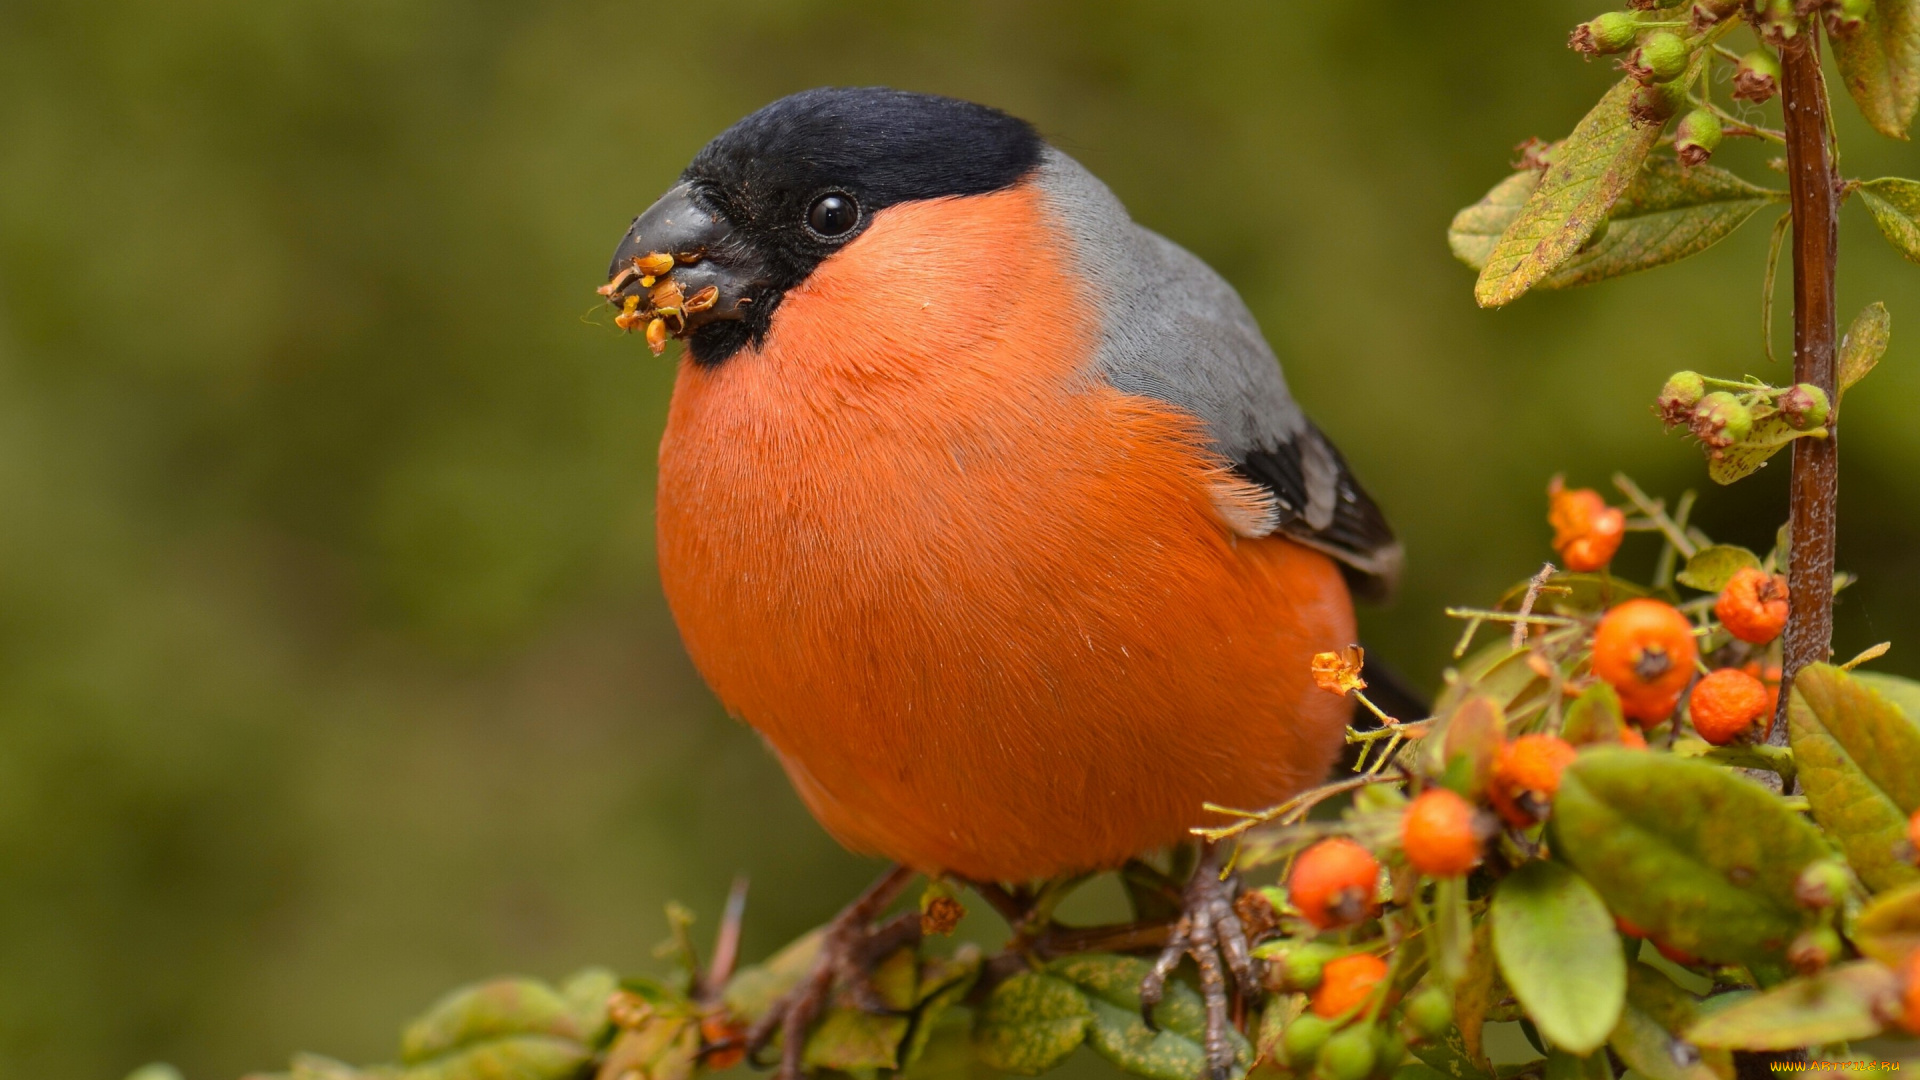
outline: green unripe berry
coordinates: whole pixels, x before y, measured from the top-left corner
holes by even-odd
[[[1444,1036],[1453,1023],[1454,1011],[1451,996],[1443,989],[1437,986],[1428,986],[1409,999],[1404,1010],[1405,1019],[1416,1034],[1427,1039],[1437,1039]]]
[[[1692,371],[1682,371],[1673,375],[1662,388],[1656,402],[1656,409],[1666,427],[1671,428],[1690,422],[1694,409],[1706,394],[1705,382],[1702,376]]]
[[[1874,0],[1842,0],[1828,9],[1828,27],[1831,34],[1842,37],[1851,35],[1861,29],[1872,10]]]
[[[1806,431],[1825,425],[1830,415],[1830,401],[1824,390],[1812,384],[1800,383],[1783,393],[1778,400],[1778,405],[1784,418],[1795,430]]]
[[[1407,1042],[1399,1032],[1390,1026],[1383,1026],[1375,1029],[1375,1065],[1371,1075],[1378,1077],[1389,1077],[1407,1058]]]
[[[1817,926],[1798,935],[1790,945],[1787,955],[1789,961],[1802,975],[1812,975],[1825,969],[1841,956],[1844,945],[1836,930],[1830,926]]]
[[[1795,886],[1795,900],[1804,907],[1817,910],[1836,906],[1848,895],[1852,887],[1852,879],[1847,867],[1836,859],[1823,858],[1810,863],[1797,878]]]
[[[1623,65],[1628,73],[1643,83],[1667,83],[1684,73],[1691,59],[1691,51],[1686,42],[1680,35],[1664,30],[1649,34],[1629,56]]]
[[[1327,1020],[1309,1012],[1295,1018],[1287,1027],[1282,1038],[1282,1049],[1289,1066],[1296,1072],[1304,1073],[1312,1066],[1334,1030],[1333,1024]]]
[[[1606,13],[1576,27],[1569,38],[1568,47],[1587,55],[1605,55],[1621,52],[1632,46],[1638,33],[1638,21],[1632,13],[1623,11]]]
[[[1744,439],[1751,433],[1753,422],[1751,410],[1733,394],[1725,391],[1716,391],[1703,397],[1693,411],[1692,430],[1695,436],[1708,446],[1717,449],[1724,448]]]
[[[1291,991],[1310,991],[1319,985],[1325,963],[1341,954],[1341,950],[1329,945],[1310,942],[1304,942],[1295,945],[1271,960],[1277,964],[1282,986]]]
[[[1778,56],[1770,50],[1763,49],[1750,52],[1743,57],[1736,68],[1733,84],[1733,96],[1738,99],[1761,103],[1771,99],[1778,91],[1782,72]]]
[[[1373,1029],[1366,1025],[1355,1024],[1329,1037],[1321,1049],[1315,1074],[1327,1080],[1366,1080],[1372,1072],[1378,1057]]]
[[[1676,127],[1674,145],[1677,156],[1683,165],[1690,167],[1698,166],[1708,160],[1723,138],[1722,124],[1717,115],[1706,109],[1694,109],[1683,116]]]

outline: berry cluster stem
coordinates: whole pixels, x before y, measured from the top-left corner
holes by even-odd
[[[1835,378],[1836,328],[1835,286],[1840,179],[1831,156],[1831,125],[1816,33],[1804,33],[1787,43],[1782,56],[1782,93],[1793,232],[1794,354],[1795,381],[1813,384],[1837,401]],[[1791,477],[1790,619],[1785,634],[1782,693],[1779,708],[1783,721],[1793,677],[1805,665],[1827,661],[1831,645],[1838,475],[1837,423],[1831,423],[1828,437],[1794,440]],[[1775,739],[1785,740],[1786,723],[1775,724]]]

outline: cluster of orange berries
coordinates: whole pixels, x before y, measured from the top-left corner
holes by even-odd
[[[1552,546],[1568,569],[1577,572],[1593,572],[1604,568],[1618,551],[1625,534],[1625,513],[1618,508],[1608,507],[1598,493],[1591,489],[1567,489],[1561,476],[1556,475],[1549,483],[1549,522],[1555,532]]]
[[[1690,714],[1696,733],[1709,743],[1722,746],[1742,738],[1764,737],[1763,717],[1769,722],[1778,699],[1779,670],[1754,661],[1744,666],[1719,668],[1693,683],[1694,668],[1699,656],[1692,623],[1675,607],[1654,599],[1633,599],[1614,608],[1602,618],[1593,640],[1592,672],[1617,690],[1625,717],[1647,727],[1669,718],[1691,683]],[[1714,609],[1723,627],[1736,638],[1757,646],[1772,642],[1784,628],[1789,610],[1786,578],[1749,567],[1736,572],[1717,598]]]

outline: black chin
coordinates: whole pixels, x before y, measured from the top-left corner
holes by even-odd
[[[764,341],[773,308],[778,302],[780,294],[774,293],[767,297],[762,308],[746,319],[710,323],[695,330],[686,340],[687,354],[695,363],[708,367],[722,363],[750,345],[757,347]]]

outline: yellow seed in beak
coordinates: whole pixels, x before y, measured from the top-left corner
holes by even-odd
[[[683,306],[685,312],[690,314],[704,311],[710,309],[716,304],[718,295],[717,286],[709,285],[686,300]]]
[[[657,356],[663,354],[668,336],[666,324],[663,319],[655,318],[648,323],[646,330],[646,340],[653,354]]]
[[[668,253],[654,252],[637,258],[634,263],[634,267],[642,274],[646,276],[656,278],[669,272],[674,267],[674,257]]]

